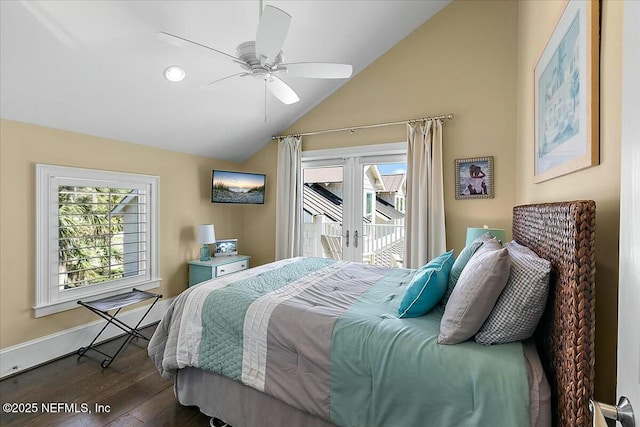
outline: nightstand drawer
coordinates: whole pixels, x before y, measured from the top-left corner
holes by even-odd
[[[208,280],[244,270],[249,268],[249,261],[250,257],[245,255],[236,255],[238,256],[216,257],[210,260],[205,261],[195,260],[189,261],[189,287]]]
[[[247,269],[249,262],[248,260],[239,261],[218,266],[216,266],[216,277],[219,277],[236,272]]]

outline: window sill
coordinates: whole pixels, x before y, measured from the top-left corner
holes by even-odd
[[[79,299],[91,301],[92,300],[111,296],[127,292],[134,288],[141,290],[147,290],[157,288],[160,286],[161,278],[158,278],[147,281],[137,283],[133,285],[129,284],[126,286],[104,292],[97,293],[80,298],[75,298],[71,300],[60,301],[33,307],[35,316],[36,318],[80,307],[77,302]]]

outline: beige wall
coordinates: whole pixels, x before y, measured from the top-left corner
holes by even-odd
[[[533,184],[533,68],[561,13],[564,2],[558,1],[524,1],[519,3],[518,24],[518,125],[516,155],[516,200],[517,204],[551,201],[581,199],[595,199],[597,206],[596,256],[596,399],[611,403],[615,401],[618,264],[619,206],[620,159],[622,39],[623,2],[605,0],[602,9],[602,25],[600,91],[600,165],[568,175],[537,184]]]
[[[215,222],[216,234],[222,237],[240,235],[243,211],[234,206],[211,205],[210,200],[210,174],[213,167],[232,169],[239,166],[232,163],[224,162],[69,132],[5,120],[0,122],[0,349],[97,320],[96,316],[83,309],[76,309],[35,319],[32,308],[35,300],[35,164],[40,163],[138,173],[160,176],[160,259],[162,283],[159,292],[168,297],[176,295],[187,287],[188,279],[187,261],[198,257],[199,248],[194,231],[197,224]]]
[[[517,4],[513,2],[493,1],[482,2],[454,1],[288,129],[284,133],[301,132],[454,113],[455,119],[444,123],[444,175],[447,234],[447,246],[459,251],[463,246],[467,226],[489,225],[509,229],[515,190],[514,141],[516,133],[516,40]],[[244,241],[251,241],[251,254],[257,263],[272,262],[274,255],[276,145],[273,141],[245,164],[250,169],[261,169],[268,173],[270,181],[267,207],[259,211],[260,216],[245,223]],[[496,198],[484,200],[454,200],[454,158],[494,156]],[[360,130],[351,135],[343,133],[303,137],[303,150],[309,150],[402,141],[406,141],[406,126],[396,126],[371,130]]]
[[[250,265],[255,266],[274,261],[275,257],[276,189],[277,182],[276,177],[277,153],[275,143],[270,143],[243,164],[243,170],[249,172],[266,173],[266,192],[264,205],[244,206],[244,218],[242,234],[239,238],[238,246],[240,252],[251,256]]]

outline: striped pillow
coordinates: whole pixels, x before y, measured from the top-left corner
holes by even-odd
[[[508,251],[511,264],[509,278],[504,290],[498,299],[491,313],[474,338],[478,343],[486,345],[506,343],[523,340],[532,336],[543,313],[547,299],[551,266],[549,261],[539,257],[530,249],[513,241],[504,245]]]

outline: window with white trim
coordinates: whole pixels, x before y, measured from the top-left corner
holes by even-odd
[[[366,199],[364,217],[365,218],[372,222],[373,222],[373,194],[375,193],[370,192],[366,192]]]
[[[94,299],[122,293],[134,288],[144,290],[158,287],[160,282],[158,263],[158,218],[159,178],[154,176],[37,164],[36,169],[36,294],[35,313],[37,317],[77,307],[77,301]]]

